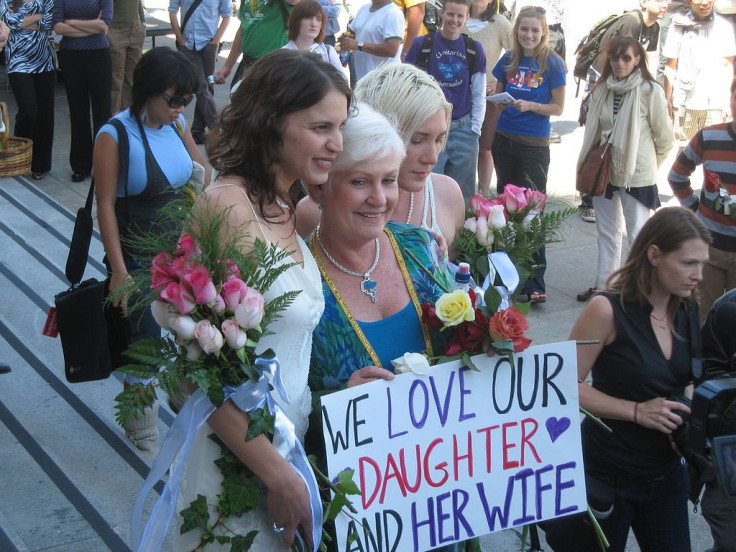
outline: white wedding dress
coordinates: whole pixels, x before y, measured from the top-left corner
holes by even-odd
[[[307,383],[312,343],[312,333],[319,321],[324,308],[324,302],[319,271],[315,261],[303,240],[297,236],[305,267],[297,265],[290,268],[279,277],[264,296],[268,300],[291,290],[302,290],[295,300],[269,328],[275,333],[260,340],[258,352],[272,348],[280,362],[282,379],[291,403],[287,405],[282,403],[276,392],[272,393],[276,401],[294,425],[297,438],[303,442],[311,409],[311,394]],[[212,520],[218,500],[217,495],[222,492],[222,475],[213,462],[222,456],[220,447],[207,437],[213,432],[206,423],[197,435],[189,454],[187,465],[183,469],[181,488],[177,503],[177,513],[173,522],[177,552],[191,552],[199,545],[201,530],[192,530],[180,536],[179,532],[182,522],[179,512],[188,507],[198,494],[206,495]],[[287,549],[273,531],[273,521],[262,508],[237,518],[226,520],[227,527],[238,535],[244,536],[255,529],[259,532],[250,552],[272,552]],[[229,545],[223,546],[215,542],[205,548],[206,552],[223,551],[229,550]]]

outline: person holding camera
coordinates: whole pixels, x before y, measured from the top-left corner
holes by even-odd
[[[693,379],[692,360],[695,349],[692,336],[697,336],[697,305],[693,297],[708,255],[709,233],[704,224],[689,210],[679,207],[661,209],[643,225],[631,248],[627,262],[607,280],[605,291],[593,297],[574,324],[570,338],[576,340],[594,340],[595,344],[579,345],[578,366],[580,405],[600,418],[613,431],[609,432],[587,417],[582,424],[582,441],[586,475],[610,488],[614,509],[601,525],[611,545],[610,552],[624,552],[629,530],[633,530],[641,551],[690,552],[687,503],[689,486],[686,469],[671,443],[671,436],[691,409],[675,399],[691,392]],[[568,534],[564,537],[573,543],[566,550],[575,550],[577,536]],[[592,385],[584,381],[592,373]]]
[[[732,331],[736,326],[736,289],[732,289],[714,302],[701,329],[703,353],[703,380],[715,379],[727,376],[736,376],[736,334]],[[715,545],[707,552],[732,552],[736,546],[736,498],[726,496],[723,484],[716,477],[706,485],[701,502],[702,515],[709,524]]]

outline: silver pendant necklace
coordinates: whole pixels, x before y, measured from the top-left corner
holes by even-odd
[[[341,265],[338,261],[331,256],[322,243],[320,233],[322,226],[318,224],[315,231],[315,236],[321,250],[332,264],[341,271],[351,276],[363,278],[360,284],[360,288],[363,293],[370,297],[372,302],[376,304],[377,298],[377,282],[371,279],[370,275],[377,266],[380,256],[380,243],[379,238],[375,239],[376,252],[374,261],[371,267],[365,272],[358,272],[350,270]]]

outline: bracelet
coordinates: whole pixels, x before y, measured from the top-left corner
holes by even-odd
[[[638,408],[639,404],[637,401],[635,404],[633,419],[634,423],[638,423],[637,416],[638,412]]]
[[[537,102],[537,109],[536,113],[539,114],[541,114],[541,103]]]

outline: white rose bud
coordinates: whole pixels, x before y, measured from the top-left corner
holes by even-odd
[[[494,240],[493,232],[489,231],[487,219],[482,217],[477,219],[476,238],[479,244],[484,247],[488,247],[492,245]]]
[[[471,217],[467,219],[466,219],[464,224],[464,228],[474,233],[477,231],[477,220],[475,217]]]
[[[197,341],[192,341],[184,346],[187,352],[187,359],[191,361],[195,361],[199,359],[203,353],[203,352],[199,345]]]
[[[185,340],[190,340],[194,338],[195,329],[197,324],[190,316],[182,315],[170,317],[169,324],[170,328],[175,334]]]
[[[493,230],[497,230],[505,227],[507,224],[506,218],[504,214],[504,207],[501,205],[495,205],[490,208],[487,219],[489,227],[493,229]]]
[[[221,349],[224,343],[224,339],[220,331],[207,320],[202,320],[196,324],[194,335],[203,351],[208,354],[215,353]]]
[[[227,319],[222,324],[222,332],[229,347],[235,350],[244,347],[247,341],[247,334],[239,327],[238,323],[231,319]]]
[[[154,319],[159,326],[165,330],[170,330],[169,321],[174,314],[173,307],[170,303],[165,303],[161,301],[153,301],[151,305],[151,309]]]

